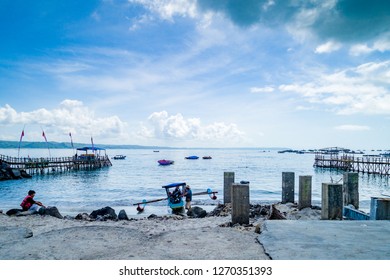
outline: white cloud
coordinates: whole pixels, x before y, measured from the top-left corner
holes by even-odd
[[[139,135],[145,138],[150,138],[165,139],[178,140],[217,141],[226,141],[225,144],[230,140],[239,140],[245,134],[239,130],[235,124],[226,124],[222,122],[217,122],[207,125],[202,124],[199,118],[184,118],[182,114],[170,115],[165,111],[155,112],[150,115],[148,119],[148,127],[142,125]]]
[[[250,88],[250,92],[255,93],[266,93],[273,92],[275,89],[274,88],[270,86],[265,86],[267,87],[254,87]]]
[[[50,140],[55,141],[64,141],[63,135],[70,132],[81,140],[88,138],[92,135],[102,139],[106,138],[110,138],[114,139],[118,138],[125,137],[127,124],[120,120],[118,116],[100,117],[96,117],[94,113],[80,101],[76,100],[64,100],[59,107],[51,110],[43,108],[28,112],[18,112],[8,104],[0,109],[0,125],[4,125],[8,126],[15,125],[26,125],[27,127],[37,125],[42,127],[50,131]],[[26,137],[28,137],[26,132]]]
[[[372,62],[360,65],[356,67],[343,70],[330,74],[326,74],[320,73],[313,77],[311,81],[307,83],[296,83],[283,85],[279,86],[279,90],[283,92],[294,92],[303,96],[308,102],[326,105],[339,114],[354,114],[358,113],[369,114],[381,114],[386,115],[390,114],[390,60],[379,63]]]
[[[315,49],[315,53],[321,54],[324,53],[330,53],[336,51],[340,49],[342,45],[339,43],[332,41],[330,41],[326,43],[319,46]]]
[[[351,131],[366,131],[370,130],[370,127],[366,126],[358,125],[342,125],[335,127],[336,130]]]

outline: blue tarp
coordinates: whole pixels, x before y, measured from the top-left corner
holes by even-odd
[[[95,147],[84,147],[80,148],[77,148],[77,150],[84,151],[92,150],[93,151],[100,150],[104,150],[106,149]]]

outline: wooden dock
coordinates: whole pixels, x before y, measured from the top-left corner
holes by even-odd
[[[97,155],[91,154],[89,155],[85,155],[69,157],[34,158],[27,157],[21,158],[13,157],[2,155],[0,155],[0,163],[7,166],[12,169],[25,170],[29,175],[38,174],[43,174],[56,173],[75,170],[89,170],[112,166],[112,163],[107,155]]]
[[[314,167],[335,169],[344,171],[353,172],[358,172],[370,174],[390,175],[390,157],[376,156],[358,156],[345,154],[341,155],[337,154],[316,154],[315,157]]]

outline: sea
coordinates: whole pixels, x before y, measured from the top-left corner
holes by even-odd
[[[169,214],[170,210],[165,200],[147,204],[143,213],[138,213],[136,204],[146,200],[153,200],[166,197],[164,185],[184,182],[191,186],[193,193],[202,192],[208,189],[217,192],[217,199],[213,200],[207,195],[194,196],[192,204],[200,206],[207,211],[212,209],[219,203],[223,203],[224,172],[235,172],[235,182],[248,181],[250,192],[250,202],[263,204],[280,202],[282,197],[282,172],[295,172],[295,201],[298,202],[298,192],[299,176],[312,175],[312,204],[321,206],[321,183],[342,182],[343,172],[339,171],[313,167],[315,154],[278,153],[278,149],[235,149],[163,149],[159,150],[145,149],[115,149],[103,151],[109,156],[113,166],[94,170],[69,171],[53,174],[34,174],[32,178],[27,179],[0,181],[0,209],[5,212],[12,208],[18,208],[23,199],[31,189],[36,191],[35,199],[47,206],[56,206],[61,214],[74,216],[80,213],[90,213],[95,210],[108,206],[114,209],[118,212],[123,209],[130,216],[148,216],[152,214],[160,215]],[[364,174],[359,174],[359,191],[360,209],[368,213],[370,206],[371,197],[379,196],[390,193],[389,178],[385,176]],[[20,157],[57,157],[74,155],[75,151],[71,149],[24,149],[20,151]],[[18,149],[0,149],[0,154],[17,157]],[[159,165],[157,161],[161,159],[173,160],[175,164],[164,166]],[[126,159],[118,160],[112,159],[116,155],[125,155]],[[198,155],[200,159],[190,160],[184,157]],[[211,159],[202,159],[203,156],[211,156]]]

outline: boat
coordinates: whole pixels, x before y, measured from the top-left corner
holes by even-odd
[[[122,159],[125,159],[127,157],[124,155],[116,155],[112,158],[116,160]]]
[[[185,157],[185,159],[191,159],[192,160],[200,158],[197,156],[187,156],[189,157]]]
[[[204,156],[201,158],[206,159],[212,159],[212,157],[210,156]]]
[[[170,165],[174,163],[174,161],[173,160],[169,160],[161,159],[163,160],[158,160],[158,163],[161,165]]]
[[[173,213],[180,213],[184,211],[184,202],[182,194],[184,193],[187,185],[185,182],[180,182],[178,183],[173,183],[166,185],[162,186],[166,192],[166,197],[151,200],[147,201],[145,198],[142,202],[135,203],[132,205],[137,205],[137,210],[139,213],[143,212],[146,205],[152,203],[168,200],[168,205],[172,210]],[[216,193],[218,193],[217,191],[213,191],[209,188],[205,191],[199,192],[191,194],[194,196],[201,195],[207,195],[213,200],[217,199]]]
[[[168,200],[168,206],[175,212],[181,212],[183,209],[184,205],[184,201],[182,195],[184,193],[185,189],[186,183],[173,183],[168,185],[162,186],[166,191],[166,193]],[[174,188],[174,189],[171,193],[172,188]]]

